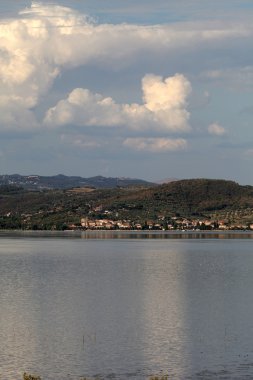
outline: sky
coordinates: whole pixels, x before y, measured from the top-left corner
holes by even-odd
[[[0,174],[79,175],[85,177],[95,176],[140,178],[153,181],[169,178],[220,178],[233,180],[242,184],[253,185],[253,16],[253,0],[145,0],[61,0],[55,1],[1,0],[0,7]]]

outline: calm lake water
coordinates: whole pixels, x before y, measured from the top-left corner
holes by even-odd
[[[168,374],[170,379],[253,379],[253,234],[162,234],[137,234],[132,233],[114,234],[98,233],[60,234],[0,233],[0,380],[21,380],[23,371],[40,374],[42,380],[77,380],[85,376],[92,378],[97,376],[101,379],[146,379],[153,374]]]

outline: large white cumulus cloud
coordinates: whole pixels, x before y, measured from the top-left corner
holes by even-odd
[[[186,109],[187,99],[191,91],[191,87],[190,83],[185,76],[178,74],[174,75],[176,76],[165,78],[164,82],[161,77],[153,75],[147,75],[143,78],[142,83],[144,106],[154,115],[154,119],[160,124],[171,130],[178,131],[184,131],[189,129],[188,121],[189,117],[189,113]]]
[[[149,74],[145,76],[142,81],[143,99],[143,104],[117,104],[112,98],[92,93],[88,90],[79,88],[72,91],[69,95],[67,99],[59,101],[57,105],[48,111],[45,120],[45,124],[52,126],[70,125],[87,126],[125,126],[129,128],[140,130],[147,129],[161,130],[175,132],[179,132],[188,131],[190,128],[188,123],[189,113],[186,109],[187,102],[187,98],[191,90],[191,86],[188,80],[182,75],[177,74],[164,80],[162,77]]]
[[[0,25],[0,122],[1,128],[15,127],[24,128],[37,125],[33,112],[34,107],[38,106],[58,76],[65,70],[88,64],[119,68],[137,61],[145,54],[150,57],[159,56],[168,59],[177,51],[187,50],[190,46],[194,49],[200,49],[208,45],[214,48],[217,44],[228,40],[252,37],[252,28],[241,25],[223,25],[218,23],[214,25],[192,24],[166,26],[166,25],[145,26],[124,24],[115,25],[109,24],[97,24],[87,17],[74,10],[64,7],[33,2],[31,7],[21,12],[17,19],[2,19]],[[108,99],[110,106],[103,106],[108,114],[108,123],[111,118],[109,114],[113,108],[120,108],[120,117],[133,119],[133,114],[138,119],[152,119],[155,113],[157,123],[164,124],[165,118],[170,126],[183,124],[188,117],[185,107],[185,93],[180,86],[187,86],[186,82],[178,84],[179,88],[178,97],[175,97],[176,107],[168,96],[165,88],[173,85],[148,76],[143,81],[143,93],[144,103],[142,108],[138,105],[119,105]],[[154,92],[159,93],[159,99],[155,100]],[[162,99],[161,92],[166,93],[166,100]],[[178,80],[170,78],[169,82]],[[156,85],[151,85],[154,79]]]

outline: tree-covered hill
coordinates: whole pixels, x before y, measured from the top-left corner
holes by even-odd
[[[70,190],[57,190],[29,191],[13,186],[0,186],[0,228],[11,228],[16,222],[17,228],[57,228],[63,224],[80,223],[80,217],[122,219],[142,222],[149,219],[155,220],[164,219],[169,219],[175,216],[179,217],[214,218],[225,218],[240,221],[253,222],[253,186],[242,186],[232,181],[204,179],[194,179],[177,181],[162,185],[145,188],[134,187],[106,189],[78,188]]]
[[[125,192],[104,201],[105,205],[110,208],[120,209],[124,207],[130,209],[143,210],[147,215],[154,216],[159,213],[167,216],[176,214],[182,216],[204,215],[216,212],[239,210],[244,210],[248,208],[253,208],[253,186],[242,186],[232,181],[204,179],[192,179],[173,182],[159,186],[141,190],[134,192]]]
[[[159,204],[168,210],[182,214],[191,215],[197,213],[202,213],[220,210],[228,208],[253,207],[253,187],[247,186],[241,186],[233,181],[202,179],[196,179],[192,180],[186,180],[178,181],[163,185],[156,189],[152,189],[146,192],[150,202]]]

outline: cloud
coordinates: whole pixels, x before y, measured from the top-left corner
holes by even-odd
[[[145,107],[154,114],[158,122],[172,130],[181,131],[189,130],[189,127],[187,123],[190,113],[186,110],[187,98],[191,91],[191,85],[184,75],[176,74],[175,76],[166,78],[163,81],[162,77],[151,75],[147,75],[142,79],[143,99]]]
[[[18,98],[17,99],[13,98],[11,99],[6,96],[0,96],[0,131],[16,131],[20,132],[25,131],[25,132],[30,131],[34,131],[39,129],[39,125],[33,112],[25,107],[20,102]]]
[[[217,46],[223,51],[222,47],[229,41],[234,43],[228,48],[234,50],[242,38],[244,42],[244,52],[247,43],[251,46],[253,30],[252,24],[212,22],[178,23],[170,25],[148,25],[144,26],[131,24],[97,24],[89,17],[69,8],[55,5],[32,2],[31,7],[20,12],[16,19],[2,19],[0,25],[0,93],[5,95],[0,100],[0,118],[1,128],[15,127],[20,128],[36,124],[35,116],[31,115],[45,97],[55,81],[63,71],[87,65],[106,67],[111,70],[116,70],[145,61],[151,62],[158,68],[167,61],[169,68],[171,60],[179,53],[187,54],[199,52],[208,48],[210,52],[216,51]],[[178,78],[170,79],[168,83],[161,83],[155,78],[157,88],[151,85],[152,77],[143,80],[143,93],[147,110],[156,115],[157,123],[164,124],[166,119],[170,119],[167,124],[171,126],[175,123],[175,130],[188,116],[183,113],[185,99],[184,94],[188,85],[177,80],[179,91],[174,112],[168,111],[168,101],[173,109],[172,99],[166,99],[164,104],[161,96],[157,104],[151,92],[161,88],[166,93],[166,87],[174,85]],[[147,111],[131,105],[123,112],[125,118],[132,114],[140,112],[139,118],[143,119],[143,114],[150,119]],[[14,121],[22,117],[22,125]],[[110,104],[110,109],[122,106]],[[9,103],[8,109],[4,106]],[[199,65],[202,60],[197,60]]]
[[[124,140],[123,145],[124,146],[133,150],[142,152],[143,151],[154,153],[163,153],[167,152],[185,150],[187,146],[187,141],[184,139],[179,139],[159,138],[128,138]]]
[[[150,63],[158,69],[168,67],[167,73],[174,73],[173,67],[188,61],[183,58],[187,56],[195,69],[207,65],[201,69],[209,76],[217,70],[214,76],[218,79],[221,68],[212,68],[211,56],[215,56],[215,62],[222,63],[222,55],[232,55],[242,40],[244,51],[249,51],[252,43],[253,29],[251,23],[210,21],[204,22],[180,22],[168,25],[102,24],[95,23],[90,17],[70,8],[48,3],[32,2],[31,6],[20,12],[16,18],[1,19],[0,28],[0,93],[5,95],[0,96],[0,128],[32,129],[38,127],[37,112],[56,80],[66,70],[73,70],[81,66],[105,68],[111,72],[131,66],[140,68],[140,62]],[[100,125],[102,121],[99,115],[103,116],[106,125],[132,125],[132,128],[143,128],[154,123],[156,127],[172,131],[187,130],[189,114],[186,108],[186,101],[191,88],[185,77],[179,75],[165,79],[151,75],[145,77],[142,82],[143,96],[143,104],[119,104],[110,98],[98,99],[96,94],[85,94],[91,98],[85,103],[93,106],[98,113],[98,119],[94,118],[88,110],[83,123],[90,123],[94,125]],[[68,106],[66,102],[57,105],[58,119],[54,121],[59,124],[73,118],[71,111],[74,107],[70,99]],[[252,79],[252,68],[248,67],[240,74],[245,78]],[[65,115],[59,112],[60,107],[65,109]],[[199,54],[207,59],[198,60]],[[76,107],[81,117],[81,111],[76,104]],[[74,90],[73,97],[78,91],[81,97],[80,91]],[[82,124],[77,116],[77,123]],[[189,70],[194,70],[185,64]],[[226,44],[225,54],[223,48]]]
[[[208,132],[210,135],[219,136],[223,136],[227,133],[226,132],[225,128],[221,126],[221,125],[217,123],[213,123],[208,126]]]
[[[46,125],[51,126],[75,125],[79,126],[88,127],[96,126],[105,127],[125,126],[130,129],[144,130],[148,129],[175,132],[183,132],[191,130],[188,123],[190,115],[186,108],[187,104],[187,98],[191,91],[191,87],[190,83],[185,76],[178,74],[174,76],[163,79],[162,77],[149,74],[145,76],[142,81],[143,101],[144,103],[140,105],[135,103],[131,104],[118,104],[110,97],[104,97],[100,94],[93,94],[87,89],[78,88],[74,90],[68,95],[67,99],[59,101],[56,106],[48,110],[44,121]]]
[[[56,106],[48,110],[44,121],[46,125],[53,126],[73,125],[82,126],[109,126],[107,127],[118,125],[123,123],[123,108],[114,102],[112,98],[109,97],[105,98],[99,94],[94,94],[87,89],[77,88],[70,93],[67,99],[59,101]]]
[[[60,137],[60,139],[62,143],[74,146],[75,148],[86,149],[90,149],[94,150],[95,149],[100,148],[104,145],[104,141],[98,141],[98,139],[92,138],[88,136],[82,135],[70,135],[62,134]]]
[[[218,69],[205,71],[200,74],[200,77],[211,81],[216,84],[223,85],[225,82],[227,86],[236,90],[241,89],[245,90],[248,89],[252,90],[253,86],[253,66],[244,66],[242,67],[228,68],[222,69]]]

